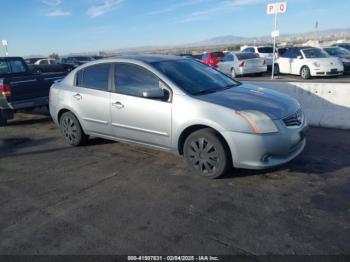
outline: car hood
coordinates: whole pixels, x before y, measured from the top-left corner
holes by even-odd
[[[300,104],[295,99],[281,93],[268,89],[248,84],[243,84],[226,90],[208,94],[195,96],[200,100],[226,107],[231,109],[240,111],[243,110],[254,110],[262,112],[268,115],[270,118],[275,120],[283,118],[296,112],[300,108]]]

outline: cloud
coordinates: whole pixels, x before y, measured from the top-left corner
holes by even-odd
[[[188,0],[184,2],[183,2],[168,6],[168,7],[163,9],[155,10],[147,14],[152,15],[153,15],[165,13],[171,12],[178,9],[188,6],[195,5],[209,0]]]
[[[125,0],[102,0],[100,4],[91,6],[86,12],[89,17],[96,17],[101,16],[109,12],[115,10],[113,9],[119,8],[124,1]]]
[[[59,9],[51,11],[46,14],[45,15],[45,16],[52,17],[66,16],[70,16],[71,14],[71,12],[65,11],[63,11]]]
[[[223,12],[229,12],[234,10],[241,6],[254,5],[262,3],[266,3],[269,1],[265,0],[234,0],[228,1],[222,1],[218,3],[216,3],[215,7],[213,7],[209,9],[202,10],[194,12],[188,15],[179,22],[184,23],[196,21],[208,19],[213,16],[217,15]]]
[[[62,4],[62,0],[41,0],[42,3],[49,6],[57,6],[61,4]]]

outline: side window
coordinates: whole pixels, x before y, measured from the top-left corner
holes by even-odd
[[[48,63],[49,65],[48,60],[41,60],[40,63],[40,65],[48,65]]]
[[[287,58],[292,58],[293,50],[294,49],[289,49],[289,50],[285,52],[282,56],[282,57]]]
[[[108,91],[108,82],[109,78],[110,64],[99,64],[88,67],[87,67],[79,71],[78,72],[76,76],[76,85],[80,87],[82,87],[99,90],[102,91]]]
[[[208,53],[204,53],[206,54],[203,54],[202,59],[207,59],[208,57]]]
[[[149,71],[139,66],[131,64],[116,64],[115,69],[115,84],[117,93],[133,96],[142,97],[144,91],[157,88],[160,88],[160,82],[159,78]]]
[[[0,59],[0,74],[6,74],[10,73],[10,69],[7,62],[5,61],[1,61]]]
[[[11,69],[11,72],[14,73],[22,73],[26,72],[26,68],[22,62],[23,61],[17,60],[9,60],[8,63]]]

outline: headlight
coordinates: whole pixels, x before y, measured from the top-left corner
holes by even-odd
[[[312,64],[316,67],[320,67],[320,63],[319,62],[315,62]]]
[[[245,111],[236,111],[236,113],[247,121],[251,127],[253,132],[258,134],[271,133],[278,132],[278,130],[276,126],[269,116],[261,112],[252,110],[249,110]]]

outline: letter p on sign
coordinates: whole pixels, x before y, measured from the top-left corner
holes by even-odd
[[[278,2],[280,3],[276,3],[268,4],[267,7],[267,13],[268,15],[272,14],[281,13],[285,13],[287,9],[287,2]]]

